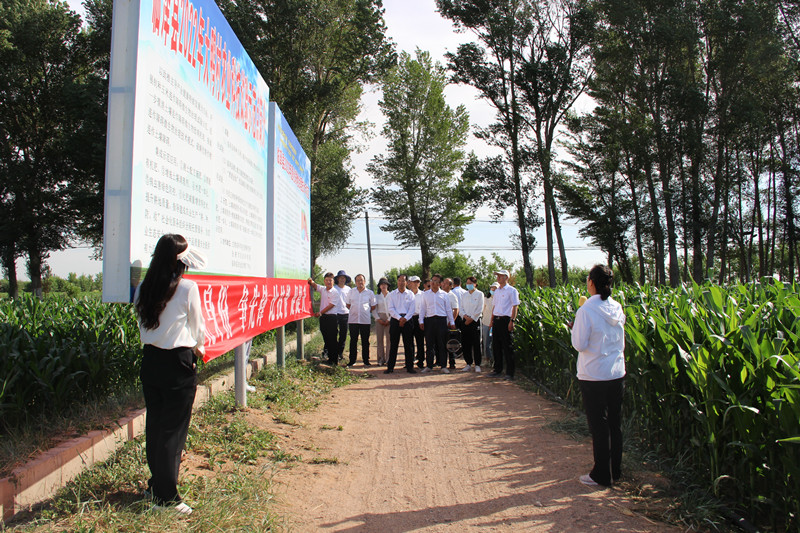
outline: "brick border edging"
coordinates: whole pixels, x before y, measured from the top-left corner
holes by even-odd
[[[0,479],[0,516],[3,522],[9,520],[19,512],[53,496],[61,488],[87,468],[110,457],[122,444],[137,437],[144,432],[146,409],[139,409],[116,421],[116,428],[91,431],[86,435],[68,440],[51,449],[40,454],[36,458],[17,468],[7,477]],[[193,408],[199,408],[213,396],[234,387],[234,370],[229,373],[198,386]],[[248,361],[247,378],[259,371],[267,365],[276,361],[276,350],[272,350],[263,356]],[[319,332],[304,334],[304,344],[309,341]]]

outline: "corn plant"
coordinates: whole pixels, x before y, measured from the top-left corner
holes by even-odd
[[[140,352],[138,327],[132,306],[104,304],[98,301],[60,297],[41,300],[31,297],[24,297],[16,300],[0,302],[0,422],[0,429],[13,427],[44,411],[56,413],[66,410],[77,402],[85,402],[106,396],[137,383]]]
[[[800,475],[800,298],[797,287],[771,281],[725,288],[712,285],[691,285],[675,289],[636,285],[615,290],[613,297],[622,303],[626,313],[626,411],[635,421],[648,446],[690,461],[699,480],[721,497],[737,504],[738,510],[756,522],[776,528],[798,528]],[[526,371],[578,407],[581,403],[575,376],[576,353],[571,347],[568,323],[573,319],[580,291],[567,287],[524,292],[519,319],[518,348]]]

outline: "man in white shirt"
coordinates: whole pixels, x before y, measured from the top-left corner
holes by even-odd
[[[419,316],[420,310],[423,300],[423,291],[420,290],[421,279],[416,275],[409,277],[408,286],[411,291],[415,296],[415,311],[412,318],[413,336],[416,343],[416,359],[417,367],[421,369],[425,367],[425,346],[424,342],[425,336],[424,332],[419,324]]]
[[[337,342],[338,346],[339,360],[341,360],[343,355],[348,328],[349,313],[346,304],[348,295],[351,289],[349,285],[352,279],[346,274],[344,270],[340,270],[334,278],[335,288],[341,293],[342,299],[341,305],[335,308],[337,316],[338,336]]]
[[[362,359],[364,366],[371,366],[369,359],[369,341],[371,318],[376,312],[377,302],[373,291],[365,287],[365,278],[362,273],[355,276],[356,288],[349,292],[347,298],[347,306],[349,310],[349,316],[350,350],[348,367],[353,367],[356,361],[358,338],[361,335]]]
[[[427,351],[427,365],[421,372],[431,372],[434,366],[434,359],[436,355],[436,365],[441,367],[443,373],[449,373],[445,360],[447,336],[447,328],[455,329],[455,324],[453,316],[453,311],[449,294],[439,289],[443,277],[439,274],[434,274],[431,279],[431,289],[424,292],[419,319],[421,328],[425,331]]]
[[[389,356],[385,373],[392,373],[396,363],[399,344],[401,335],[403,339],[405,361],[405,368],[408,373],[416,373],[414,362],[413,326],[411,320],[415,311],[416,303],[414,294],[406,288],[406,274],[399,274],[397,278],[397,288],[389,294],[387,305],[390,317],[390,345]]]
[[[491,322],[493,340],[494,366],[493,372],[488,375],[494,377],[502,375],[505,364],[505,380],[513,380],[515,369],[515,356],[513,350],[513,339],[512,335],[520,301],[518,291],[513,287],[507,284],[509,273],[506,269],[495,272],[499,286],[495,291],[493,297],[494,303]]]
[[[462,286],[461,282],[461,278],[456,276],[452,278],[452,287],[451,291],[457,296],[460,309],[463,304],[462,297],[467,291]]]
[[[319,311],[315,314],[319,319],[320,331],[323,337],[324,345],[327,355],[327,360],[330,365],[334,366],[338,365],[340,354],[338,350],[337,333],[337,310],[344,306],[342,298],[341,292],[334,287],[334,277],[333,273],[329,272],[324,275],[324,287],[320,287],[312,278],[308,278],[308,283],[315,290],[321,294]]]
[[[482,314],[481,331],[481,342],[483,346],[483,358],[487,364],[493,365],[493,353],[492,348],[493,338],[491,335],[491,328],[489,324],[491,320],[493,308],[493,295],[495,290],[500,287],[496,281],[491,284],[489,291],[489,296],[484,298],[484,305]]]
[[[460,319],[462,317],[462,346],[466,365],[462,371],[471,371],[474,363],[474,372],[481,372],[480,364],[482,356],[480,338],[481,331],[480,327],[483,310],[484,294],[476,288],[477,280],[475,276],[471,276],[467,278],[467,289],[461,297]]]
[[[453,279],[449,278],[445,278],[442,283],[441,287],[449,296],[453,313],[453,317],[455,324],[455,329],[458,330],[457,337],[460,337],[460,326],[462,322],[460,318],[460,300],[457,293],[453,291]],[[448,352],[449,360],[449,367],[451,370],[455,369],[455,359],[457,355],[461,355],[461,347],[455,352]]]

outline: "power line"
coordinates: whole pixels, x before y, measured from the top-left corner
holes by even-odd
[[[471,245],[467,246],[461,246],[457,247],[456,251],[520,251],[519,247],[509,246],[485,245]],[[395,244],[371,244],[372,250],[389,251],[416,250],[420,250],[419,246],[401,247]],[[569,246],[564,248],[565,251],[600,251],[601,247],[591,246]],[[367,250],[367,243],[349,243],[348,245],[341,248],[343,250]],[[543,250],[540,246],[530,250],[532,251]]]
[[[512,224],[517,225],[517,221],[514,219],[503,219],[481,218],[475,218],[469,223],[480,222],[478,223],[503,224]],[[374,214],[370,215],[370,219],[374,220],[378,220],[385,221],[390,218]],[[580,225],[574,222],[570,222],[560,221],[560,226],[576,227]],[[357,218],[361,218],[360,214]]]

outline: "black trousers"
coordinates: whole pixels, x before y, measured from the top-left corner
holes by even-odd
[[[339,346],[337,337],[338,321],[338,316],[334,314],[324,314],[319,317],[320,332],[323,338],[325,351],[327,352],[328,362],[332,364],[338,364],[339,356]]]
[[[474,320],[470,324],[462,323],[461,327],[463,356],[466,364],[470,365],[474,364],[480,366],[482,358],[481,341],[480,343],[481,328],[480,320]]]
[[[414,367],[414,349],[413,326],[412,321],[407,321],[401,328],[399,320],[392,318],[390,321],[390,350],[387,365],[387,369],[391,370],[394,369],[396,363],[399,345],[401,336],[402,336],[403,342],[405,361],[405,367],[408,371]]]
[[[419,368],[423,368],[425,365],[425,332],[419,327],[419,315],[414,315],[412,319],[413,335],[416,345],[416,363]]]
[[[196,372],[194,365],[196,360],[191,348],[161,349],[151,345],[145,345],[140,373],[147,412],[145,426],[147,463],[152,475],[148,484],[156,504],[167,504],[181,501],[177,488],[181,456],[186,441],[197,384]]]
[[[621,467],[623,447],[621,425],[621,411],[624,389],[624,377],[615,380],[605,381],[580,381],[584,407],[593,442],[594,465],[589,476],[598,484],[608,486],[621,477]]]
[[[346,314],[337,314],[338,334],[338,354],[340,360],[344,352],[346,339],[348,330],[349,314],[345,313]]]
[[[349,365],[355,364],[357,356],[357,347],[359,334],[361,336],[362,360],[365,365],[369,363],[369,346],[370,324],[349,324],[350,340],[350,346]]]
[[[425,336],[427,351],[427,367],[433,369],[435,360],[436,366],[446,366],[446,362],[447,322],[447,318],[442,316],[431,316],[425,318],[424,325]]]
[[[492,330],[494,362],[494,372],[498,373],[502,373],[505,364],[505,374],[513,378],[515,370],[515,355],[513,349],[513,335],[508,329],[510,321],[510,317],[506,316],[494,316]]]
[[[463,345],[460,349],[455,352],[448,351],[449,364],[450,368],[455,368],[455,360],[458,355],[461,355],[463,358]],[[461,331],[464,323],[464,319],[458,315],[455,319],[456,330]]]

